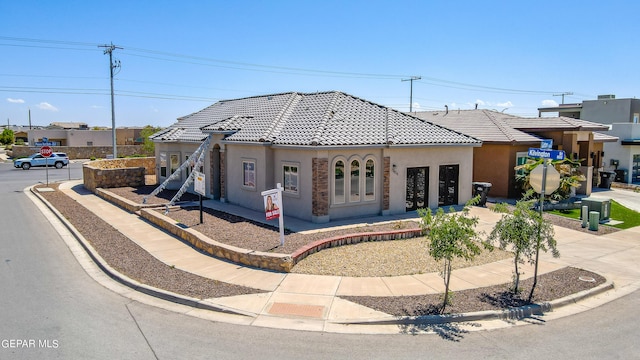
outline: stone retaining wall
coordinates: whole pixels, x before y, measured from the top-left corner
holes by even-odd
[[[91,161],[83,165],[83,178],[85,188],[93,192],[98,188],[131,187],[136,187],[145,185],[145,175],[151,175],[155,174],[155,157],[148,158],[132,158]]]
[[[140,209],[140,215],[145,219],[177,236],[186,241],[196,248],[205,252],[215,257],[229,260],[241,264],[258,268],[274,270],[284,272],[290,272],[293,264],[291,256],[283,254],[268,253],[239,248],[232,246],[220,243],[190,228],[186,228],[180,223],[152,209]]]
[[[53,152],[65,152],[70,159],[81,159],[104,158],[113,153],[113,146],[85,146],[79,147],[75,146],[71,147],[67,146],[52,146]],[[27,146],[13,145],[11,150],[6,153],[14,158],[19,158],[26,157],[39,152],[40,147],[32,146]],[[131,156],[143,154],[142,145],[118,145],[117,148],[118,156]]]
[[[143,208],[156,208],[161,205],[155,204],[141,204],[135,203],[125,198],[115,194],[107,190],[100,188],[96,188],[94,192],[96,195],[132,213],[137,213]]]
[[[97,189],[93,191],[100,197],[133,213],[137,213],[143,218],[175,235],[198,249],[208,253],[209,255],[253,267],[284,272],[290,272],[293,266],[308,256],[324,249],[370,241],[381,241],[405,239],[422,236],[422,231],[418,229],[409,229],[381,232],[369,232],[343,235],[315,241],[297,250],[291,255],[262,252],[240,248],[218,242],[199,232],[189,228],[173,219],[163,214],[158,204],[138,204],[110,192],[106,189]]]

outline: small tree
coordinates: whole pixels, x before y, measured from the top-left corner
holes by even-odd
[[[7,128],[6,127],[0,135],[0,144],[4,145],[8,145],[13,144],[14,140],[14,134],[13,130]]]
[[[141,130],[140,135],[143,139],[143,143],[142,148],[143,152],[150,155],[155,153],[155,146],[154,142],[149,139],[150,136],[161,130],[161,127],[154,127],[150,125],[147,125]]]
[[[455,258],[472,259],[481,252],[481,247],[479,246],[480,234],[475,231],[475,227],[478,222],[478,217],[469,217],[469,207],[478,201],[480,197],[476,197],[466,204],[462,211],[457,214],[453,208],[450,208],[449,213],[445,214],[444,210],[440,207],[434,215],[430,209],[419,209],[418,213],[422,219],[421,226],[430,239],[429,254],[437,261],[444,260],[444,269],[442,274],[445,286],[445,292],[441,312],[444,313],[447,304],[450,303],[450,296],[449,292],[452,267],[452,262]]]
[[[541,250],[546,251],[550,249],[554,257],[559,257],[559,252],[556,247],[556,241],[554,237],[553,225],[548,222],[543,221],[539,212],[535,211],[532,207],[534,200],[517,201],[515,208],[510,208],[506,203],[498,204],[491,210],[503,213],[502,217],[496,224],[486,241],[493,243],[498,241],[500,249],[507,250],[513,250],[515,254],[514,263],[515,267],[514,282],[511,290],[515,293],[519,292],[519,278],[520,274],[518,266],[526,261],[536,266],[536,277],[537,275],[537,253]],[[537,280],[535,281],[529,296],[529,301],[531,301]],[[525,199],[530,197],[532,192],[525,194]]]

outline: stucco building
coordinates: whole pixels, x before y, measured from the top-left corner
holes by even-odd
[[[615,95],[600,95],[597,100],[586,100],[581,103],[573,104],[563,104],[556,107],[539,108],[539,114],[556,112],[562,115],[608,125],[610,129],[606,134],[619,138],[615,141],[606,142],[603,148],[603,160],[599,169],[616,172],[616,181],[632,184],[640,182],[640,99],[631,98],[621,99],[616,99]]]
[[[198,147],[207,136],[213,136],[202,170],[207,176],[206,192],[209,197],[256,210],[263,209],[262,191],[274,188],[278,182],[284,186],[283,200],[287,215],[316,222],[369,215],[401,213],[419,208],[463,204],[472,197],[473,149],[481,145],[481,141],[472,137],[342,92],[286,93],[220,101],[202,110],[179,119],[176,123],[151,137],[156,144],[157,174],[159,183],[166,180]],[[179,188],[190,172],[186,170],[169,188]]]
[[[577,192],[589,195],[594,183],[594,169],[602,167],[603,143],[611,141],[617,141],[615,137],[604,135],[597,131],[607,131],[607,126],[587,121],[565,117],[525,118],[485,109],[474,110],[445,111],[431,111],[414,113],[417,117],[475,137],[483,142],[481,147],[474,148],[473,181],[489,182],[493,185],[490,191],[490,196],[513,198],[519,197],[522,192],[515,180],[515,167],[526,162],[529,148],[539,148],[542,139],[553,139],[553,149],[565,151],[567,157],[583,160],[581,170],[587,179]]]

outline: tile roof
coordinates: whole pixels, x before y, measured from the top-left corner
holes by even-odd
[[[484,142],[501,143],[538,143],[541,138],[527,132],[534,131],[566,130],[581,131],[590,131],[607,130],[608,126],[583,120],[564,117],[550,117],[524,118],[495,111],[482,109],[477,110],[431,111],[415,113],[415,116],[477,138]]]
[[[610,135],[597,132],[593,132],[595,141],[608,142],[616,142],[620,139],[618,137]]]
[[[506,122],[514,116],[498,112],[483,109],[481,110],[468,110],[440,111],[430,111],[414,113],[417,117],[424,119],[472,136],[485,142],[504,143],[540,143],[540,138],[517,129],[511,126]]]
[[[467,145],[480,145],[480,141],[472,137],[371,102],[341,92],[334,91],[314,93],[286,93],[220,101],[202,110],[178,119],[177,123],[151,137],[157,141],[202,141],[209,132],[227,134],[226,142],[268,142],[281,145],[314,146],[386,145],[462,144]]]

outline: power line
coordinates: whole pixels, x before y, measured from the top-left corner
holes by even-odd
[[[123,52],[128,55],[159,60],[219,67],[247,71],[254,71],[307,76],[379,79],[400,79],[410,77],[406,75],[374,73],[364,73],[323,70],[281,66],[268,65],[225,60],[167,52],[126,46]],[[429,77],[425,77],[420,83],[437,86],[472,91],[480,91],[497,93],[514,94],[547,95],[559,92],[557,91],[516,89],[496,87],[467,83]],[[8,37],[0,36],[0,40],[73,46],[97,46],[93,43],[51,40]],[[26,45],[8,45],[12,46],[28,46]]]

